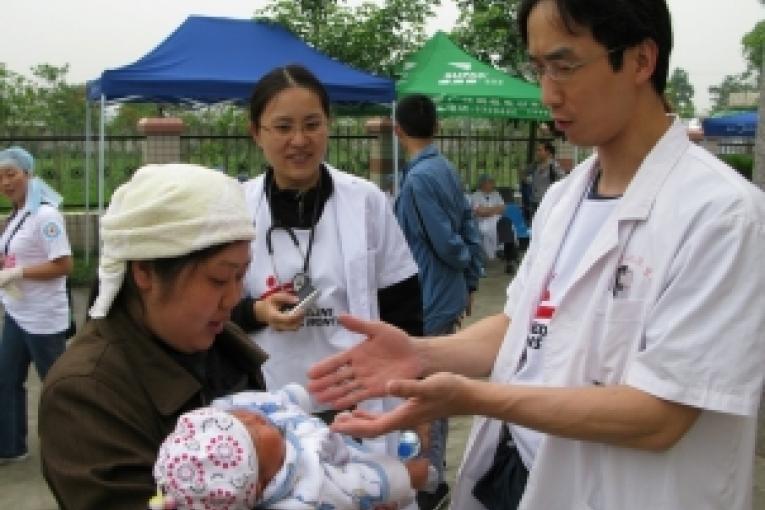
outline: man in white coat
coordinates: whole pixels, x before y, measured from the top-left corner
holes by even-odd
[[[336,430],[363,437],[450,415],[477,415],[453,492],[452,507],[461,510],[515,508],[540,510],[749,509],[752,504],[752,475],[757,411],[765,373],[765,275],[760,258],[765,251],[765,195],[709,153],[690,142],[680,121],[665,113],[663,98],[671,46],[671,21],[665,0],[522,0],[519,12],[520,31],[556,126],[572,143],[597,147],[596,154],[551,187],[540,205],[529,251],[510,286],[504,312],[484,319],[450,337],[414,339],[386,324],[343,318],[344,326],[367,335],[364,342],[311,368],[311,389],[320,399],[341,405],[386,392],[409,400],[395,410],[378,416],[358,414],[335,425]]]

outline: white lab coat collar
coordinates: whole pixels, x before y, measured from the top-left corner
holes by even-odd
[[[672,124],[646,156],[627,188],[612,216],[603,226],[602,230],[584,256],[572,281],[572,285],[584,276],[591,267],[612,250],[624,243],[634,225],[634,221],[643,221],[648,217],[657,195],[662,186],[680,158],[687,150],[691,143],[681,122],[676,117]],[[546,227],[541,240],[542,245],[539,252],[545,263],[536,266],[544,269],[544,274],[538,273],[530,288],[542,291],[576,210],[594,179],[597,168],[597,156],[589,158],[575,169],[571,176],[562,182],[566,184],[559,192],[562,196],[555,200],[544,223]]]
[[[660,189],[680,158],[686,153],[691,143],[685,128],[679,119],[673,116],[673,122],[664,134],[646,156],[625,192],[618,209],[618,218],[643,220],[647,218],[656,197]]]
[[[344,173],[325,163],[333,182],[333,195],[337,203],[337,220],[338,234],[341,241],[339,253],[343,258],[346,279],[345,286],[348,294],[349,306],[349,313],[364,319],[371,319],[377,311],[377,301],[370,298],[371,291],[369,284],[371,280],[367,262],[367,252],[368,227],[365,221],[366,216],[363,212],[367,195],[362,189],[356,189],[360,181],[357,177]],[[265,180],[263,174],[254,179],[250,185],[245,184],[248,196],[248,203],[253,204],[254,210],[250,211],[254,216],[264,197],[263,188]],[[360,211],[356,215],[353,211]]]

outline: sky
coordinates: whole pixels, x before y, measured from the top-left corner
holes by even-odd
[[[156,46],[191,14],[239,18],[250,18],[256,9],[266,4],[269,0],[136,0],[126,1],[104,0],[23,0],[13,2],[4,9],[0,60],[11,70],[28,76],[30,67],[42,63],[57,65],[70,64],[68,82],[78,83],[97,78],[103,70],[119,67],[133,62]],[[695,89],[694,103],[701,112],[709,107],[708,87],[720,83],[725,75],[741,73],[746,68],[741,49],[740,38],[753,28],[757,21],[765,18],[765,8],[756,0],[668,0],[673,18],[675,45],[669,68],[681,67],[686,70]],[[449,31],[457,19],[457,10],[452,0],[442,0],[442,5],[427,26],[428,34],[439,30]],[[352,5],[362,0],[351,0]]]

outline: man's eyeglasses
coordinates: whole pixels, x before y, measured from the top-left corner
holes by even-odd
[[[304,136],[313,136],[323,132],[326,127],[326,122],[322,119],[306,120],[300,127],[300,125],[288,122],[276,122],[270,125],[260,125],[261,128],[280,138],[293,138],[300,130]]]
[[[538,60],[533,60],[526,62],[521,65],[521,72],[527,76],[533,76],[537,81],[541,81],[542,77],[546,75],[551,80],[555,82],[564,82],[568,80],[579,70],[585,66],[596,61],[602,57],[606,57],[618,51],[622,51],[625,47],[617,47],[604,52],[590,58],[578,61],[570,61],[562,59]]]

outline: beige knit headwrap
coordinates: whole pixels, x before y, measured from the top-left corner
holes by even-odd
[[[99,264],[99,289],[97,298],[89,312],[91,317],[98,318],[106,316],[123,282],[126,273],[127,261],[177,257],[202,249],[234,241],[254,239],[255,233],[240,183],[218,171],[191,164],[146,165],[138,169],[130,180],[115,191],[108,209],[101,219],[101,254]]]

